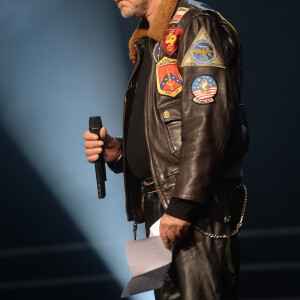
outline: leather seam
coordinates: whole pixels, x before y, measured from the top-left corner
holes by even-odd
[[[157,108],[162,108],[167,106],[170,105],[181,102],[183,100],[180,99],[170,102],[158,105],[157,104]]]

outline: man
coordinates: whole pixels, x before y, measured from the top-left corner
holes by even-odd
[[[202,3],[191,1],[165,0],[116,0],[123,17],[139,17],[141,20],[129,43],[130,57],[133,62],[133,71],[125,97],[123,139],[117,139],[108,135],[105,128],[100,129],[101,142],[96,135],[84,132],[86,152],[89,162],[97,161],[100,152],[104,151],[106,161],[114,172],[124,172],[127,216],[129,221],[136,223],[145,222],[147,234],[151,225],[161,217],[160,230],[162,240],[168,250],[174,242],[173,261],[163,287],[155,292],[156,299],[182,299],[186,300],[203,299],[237,299],[237,279],[239,264],[237,239],[236,234],[241,225],[247,198],[246,189],[242,184],[241,160],[247,149],[247,128],[241,103],[241,50],[235,29],[221,15]]]

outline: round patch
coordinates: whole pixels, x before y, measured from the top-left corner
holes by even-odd
[[[193,46],[192,51],[193,55],[195,60],[201,63],[208,63],[212,60],[214,59],[215,53],[213,44],[209,42],[204,40],[201,40]]]
[[[215,101],[213,98],[217,92],[217,84],[216,82],[211,76],[207,75],[201,75],[194,80],[192,86],[192,92],[196,98],[192,98],[194,102],[200,104],[206,104],[211,103]]]
[[[160,43],[157,43],[154,48],[153,51],[153,56],[156,62],[160,61],[159,60],[160,45]]]

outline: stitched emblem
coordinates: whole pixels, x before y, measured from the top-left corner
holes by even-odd
[[[167,30],[164,37],[162,41],[162,46],[165,51],[171,56],[177,50],[178,44],[181,38],[183,33],[183,29],[179,28],[177,28],[173,25],[170,29]]]
[[[226,68],[220,56],[217,52],[213,43],[207,32],[203,26],[194,40],[184,57],[182,62],[181,67],[198,66],[209,66],[222,68]]]
[[[166,96],[174,97],[179,94],[182,90],[183,79],[179,73],[178,67],[176,59],[171,59],[167,57],[163,57],[156,65],[156,70],[157,88],[159,93],[163,95],[168,95]]]
[[[193,98],[193,101],[198,104],[206,104],[211,103],[216,101],[213,98],[217,92],[217,84],[216,82],[211,76],[207,75],[201,75],[194,80],[192,86],[192,93],[194,94],[195,98]]]
[[[180,7],[179,7],[173,17],[170,23],[175,23],[175,24],[179,23],[179,22],[183,16],[189,9],[190,8]]]
[[[159,58],[160,47],[160,43],[158,42],[154,47],[153,52],[153,56],[155,61],[158,62]]]

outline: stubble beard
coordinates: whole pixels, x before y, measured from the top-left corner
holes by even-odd
[[[149,0],[139,0],[139,2],[129,10],[122,9],[122,5],[121,2],[118,6],[121,12],[122,17],[127,18],[140,18],[145,16],[148,6]]]

